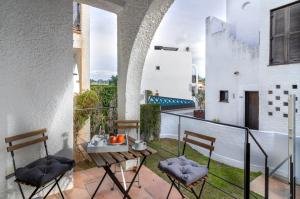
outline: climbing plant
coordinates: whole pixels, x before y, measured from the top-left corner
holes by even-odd
[[[117,118],[117,87],[113,85],[92,85],[91,88],[97,95],[100,100],[96,111],[94,111],[91,115],[91,135],[93,135],[99,132],[101,126],[106,132],[110,130],[111,130],[113,123],[112,125],[112,120],[118,119]]]

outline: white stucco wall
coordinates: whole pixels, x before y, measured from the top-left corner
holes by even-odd
[[[209,17],[206,21],[206,69],[205,110],[206,108],[205,115],[207,120],[219,119],[221,122],[245,126],[244,125],[245,99],[245,91],[258,91],[258,84],[259,76],[257,75],[258,67],[258,49],[240,41],[232,33],[231,26],[224,22],[214,17]],[[220,90],[229,90],[229,102],[219,102]],[[236,72],[240,73],[237,75],[233,74]]]
[[[263,130],[269,130],[287,133],[287,125],[288,119],[283,117],[283,113],[287,113],[287,107],[283,107],[283,102],[287,102],[287,97],[289,96],[283,94],[283,91],[287,90],[291,94],[295,94],[300,99],[300,64],[296,64],[273,66],[269,66],[269,43],[270,35],[269,37],[270,29],[270,10],[287,4],[295,1],[291,0],[267,0],[263,2],[260,13],[260,23],[261,37],[259,71],[259,77],[261,98],[260,103],[260,128]],[[296,108],[298,109],[298,113],[296,115],[296,120],[298,136],[300,133],[300,100],[296,101]],[[269,107],[268,101],[273,101],[274,105]],[[293,84],[298,85],[298,89],[292,89]],[[273,90],[273,95],[268,94],[268,90]],[[282,98],[279,100],[275,100],[275,96],[279,96]],[[275,107],[279,107],[282,109],[279,111],[275,111]],[[282,87],[279,89],[275,89],[276,85],[280,85]],[[269,116],[268,112],[273,111],[273,116]]]
[[[255,46],[259,44],[259,40],[260,34],[259,36],[260,17],[259,13],[262,0],[227,0],[226,6],[227,8],[226,22],[230,24],[234,30],[234,34],[237,40],[240,40],[246,42],[251,46]]]
[[[141,87],[141,95],[144,95],[144,90],[151,90],[154,94],[157,90],[160,96],[187,99],[192,99],[191,85],[192,81],[192,57],[191,52],[181,51],[152,50],[151,48],[148,53],[146,59],[143,71]],[[156,66],[160,66],[160,70],[156,70]]]
[[[260,14],[261,21],[260,22],[261,37],[260,54],[260,65],[259,69],[261,94],[260,107],[262,107],[260,110],[260,128],[265,131],[266,129],[276,131],[287,133],[288,129],[287,126],[288,122],[287,118],[283,118],[283,114],[287,112],[287,107],[283,107],[282,103],[287,101],[287,96],[283,94],[284,89],[285,90],[289,91],[289,94],[294,94],[298,97],[298,101],[296,103],[296,108],[298,109],[298,113],[296,113],[296,130],[297,136],[300,136],[300,77],[300,64],[295,64],[276,66],[269,66],[269,43],[270,21],[270,10],[287,4],[295,1],[291,0],[267,0],[262,3]],[[300,142],[297,142],[296,151],[296,173],[298,184],[300,180],[300,171],[299,167],[300,163],[299,155],[300,151]],[[292,84],[299,85],[297,90],[291,88]],[[268,106],[268,101],[272,101],[276,104],[273,106]],[[275,106],[280,107],[281,111],[277,112],[274,110]],[[272,95],[268,95],[268,90],[273,90],[274,94]],[[280,96],[281,100],[277,101],[275,100],[275,96]],[[275,89],[276,85],[281,85],[281,89]],[[269,116],[268,112],[273,111],[273,116]]]
[[[48,146],[50,154],[72,157],[73,140],[72,123],[73,91],[72,28],[72,1],[68,0],[41,0],[37,1],[25,0],[20,1],[5,1],[1,2],[0,11],[0,57],[1,61],[0,66],[0,91],[1,95],[0,100],[0,148],[0,160],[3,164],[0,168],[0,198],[21,198],[13,180],[6,181],[5,176],[13,172],[13,168],[10,155],[6,151],[4,137],[13,135],[40,128],[47,128],[49,137]],[[16,152],[17,165],[22,166],[31,161],[40,157],[43,152],[41,145],[36,145]]]
[[[81,83],[80,88],[81,91],[89,90],[90,88],[90,13],[89,9],[90,9],[88,5],[81,4],[81,56],[80,83]]]
[[[227,3],[227,17],[228,23],[223,23],[212,17],[207,20],[206,69],[206,113],[207,119],[219,118],[221,121],[240,125],[244,125],[244,91],[259,91],[259,105],[260,109],[259,116],[259,129],[266,131],[287,132],[287,118],[282,115],[287,114],[288,107],[282,104],[287,101],[288,95],[284,91],[300,96],[300,64],[295,64],[276,66],[269,66],[270,10],[287,4],[294,1],[249,1],[248,8],[244,10],[239,8],[243,1],[236,2],[229,0]],[[229,90],[229,104],[216,103],[219,96],[218,91],[221,90]],[[260,32],[260,38],[258,47],[253,47],[253,42],[247,34],[254,30]],[[243,26],[243,21],[249,18],[249,14],[255,17]],[[296,119],[298,130],[300,127],[299,110]],[[233,75],[233,71],[239,71],[239,75]],[[292,85],[297,85],[299,89],[292,89]],[[296,104],[297,109],[300,109],[299,100]],[[234,100],[233,93],[239,93]],[[280,97],[280,100],[275,100],[276,95]],[[280,108],[280,111],[275,111],[276,106]],[[268,105],[268,101],[272,101],[273,105]],[[276,89],[276,85],[280,85],[280,89]],[[268,94],[269,90],[273,91],[273,94]],[[232,114],[228,117],[229,109]],[[214,78],[218,79],[223,81],[215,81]],[[216,104],[220,108],[214,108]],[[269,116],[270,111],[273,115]]]
[[[282,115],[287,113],[288,107],[282,104],[287,101],[288,95],[283,93],[287,90],[289,94],[295,94],[299,99],[300,93],[300,64],[296,64],[273,66],[269,66],[270,22],[270,10],[295,1],[289,0],[283,0],[249,1],[248,12],[242,11],[239,7],[244,1],[237,1],[229,0],[227,3],[227,17],[228,23],[224,24],[213,18],[208,19],[207,30],[207,48],[206,103],[206,113],[207,119],[219,118],[222,122],[241,125],[244,126],[244,98],[242,95],[243,90],[259,90],[259,127],[260,131],[257,135],[259,139],[265,136],[263,132],[272,132],[266,142],[273,141],[269,145],[281,146],[281,141],[286,140],[286,136],[288,128],[288,119]],[[220,89],[229,90],[229,100],[235,102],[235,106],[231,103],[221,106],[214,106],[218,97],[218,93]],[[298,111],[296,115],[296,133],[299,138],[300,132],[300,112],[299,114],[300,105],[299,100],[295,104]],[[232,68],[226,64],[233,65],[242,65],[244,68],[237,68],[240,73],[237,77],[232,74]],[[233,99],[233,96],[230,90],[234,88],[234,83],[238,87],[239,97],[238,101]],[[259,31],[258,51],[254,46],[256,39],[247,34],[257,35],[252,31]],[[297,140],[296,154],[300,151],[299,144]],[[299,89],[293,89],[291,85],[297,85]],[[298,179],[300,175],[299,169],[296,169]],[[254,59],[249,55],[253,54],[251,48],[254,50]],[[227,31],[233,36],[231,37],[226,36]],[[243,48],[245,42],[250,48]],[[280,108],[280,112],[275,110],[276,106]],[[273,102],[273,105],[268,105],[269,100]],[[285,152],[287,146],[280,149]],[[237,45],[242,48],[236,48],[236,43],[241,43]],[[280,100],[275,99],[276,96],[280,96]],[[300,164],[300,160],[298,158],[296,164]],[[247,19],[250,14],[253,19]],[[281,85],[278,90],[275,85]],[[267,113],[273,112],[272,117]],[[274,94],[267,94],[271,90]],[[241,59],[235,59],[238,57],[244,57]],[[248,65],[248,71],[244,69]],[[278,135],[283,139],[277,139]],[[282,152],[278,151],[279,157]],[[244,49],[240,51],[236,49]],[[221,86],[219,82],[223,82]],[[264,147],[268,148],[268,144]],[[271,150],[269,154],[273,154]]]

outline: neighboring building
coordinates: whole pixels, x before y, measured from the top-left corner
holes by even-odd
[[[191,52],[185,51],[179,51],[175,48],[169,48],[158,46],[156,46],[154,50],[150,49],[147,55],[143,71],[141,86],[141,94],[144,95],[146,90],[151,90],[153,94],[157,94],[157,93],[161,96],[166,97],[186,99],[192,99],[192,82],[193,76],[192,56]]]
[[[191,84],[192,96],[194,96],[198,93],[199,87],[198,81],[199,73],[197,66],[194,63],[192,66],[192,82]]]
[[[74,85],[73,92],[78,94],[79,93],[90,88],[90,21],[89,6],[84,4],[76,3],[78,2],[73,2],[73,54],[74,60],[73,77]]]
[[[300,5],[299,1],[283,0],[253,0],[249,1],[241,0],[227,0],[227,23],[213,17],[207,18],[206,49],[206,119],[210,120],[217,119],[221,122],[245,126],[262,131],[269,131],[287,133],[288,127],[288,106],[287,102],[289,94],[295,94],[300,98]],[[300,129],[300,119],[298,110],[296,118],[297,129]],[[299,99],[296,104],[296,107],[299,111]]]

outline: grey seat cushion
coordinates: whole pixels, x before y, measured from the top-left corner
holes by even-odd
[[[53,180],[66,172],[70,170],[74,167],[75,163],[74,161],[63,157],[53,156],[47,156],[49,157],[42,158],[31,163],[24,167],[20,168],[17,169],[15,173],[16,179],[16,181],[33,186],[39,187]]]
[[[202,178],[208,174],[208,170],[206,166],[202,166],[195,162],[186,158],[185,156],[181,156],[179,157],[171,158],[159,162],[159,169],[174,177],[186,185],[189,185],[197,181]]]

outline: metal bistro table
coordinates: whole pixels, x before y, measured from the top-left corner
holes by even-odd
[[[129,151],[127,152],[120,152],[98,153],[87,153],[89,156],[95,163],[99,168],[104,168],[105,172],[105,173],[91,198],[93,199],[104,180],[107,174],[109,175],[113,182],[119,189],[124,196],[124,198],[131,198],[129,194],[129,192],[139,172],[147,157],[157,152],[157,151],[151,148],[152,147],[147,147],[147,149],[142,151],[136,151],[132,149],[132,145],[133,145],[135,140],[133,138],[129,137],[128,136],[129,144]],[[123,187],[121,183],[117,178],[111,169],[111,166],[125,161],[130,160],[136,159],[137,158],[141,158],[141,161],[132,180],[131,181],[127,190]],[[87,143],[83,143],[85,144],[82,144],[83,148],[86,150]]]

